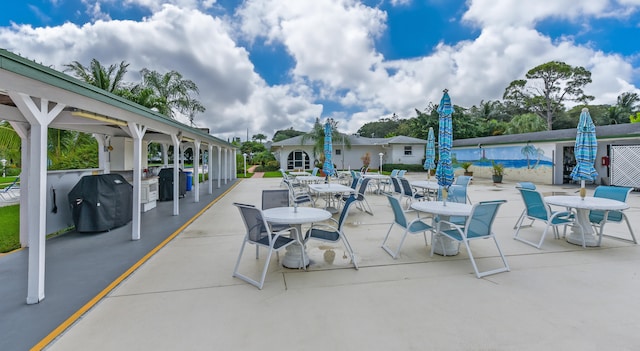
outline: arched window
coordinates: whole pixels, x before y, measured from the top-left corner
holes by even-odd
[[[289,153],[287,160],[287,170],[298,169],[310,169],[310,159],[308,155],[305,151],[300,150],[296,150]]]

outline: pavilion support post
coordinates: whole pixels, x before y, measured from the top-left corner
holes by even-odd
[[[200,199],[199,198],[199,179],[200,157],[200,151],[201,141],[197,139],[194,140],[193,155],[193,177],[192,182],[194,194],[194,202],[198,203]]]
[[[208,155],[207,159],[208,163],[208,173],[207,171],[208,177],[208,182],[207,180],[208,186],[208,194],[212,194],[213,192],[213,179],[212,175],[213,167],[213,162],[212,158],[213,146],[212,144],[208,144]]]
[[[146,132],[147,127],[135,123],[129,122],[128,126],[130,134],[133,138],[133,184],[132,234],[131,232],[131,240],[140,240],[141,220],[141,205],[140,201],[141,197],[142,159],[142,145],[143,137]]]
[[[174,151],[173,174],[173,215],[175,216],[179,215],[179,187],[180,183],[179,178],[179,165],[180,149],[181,135],[180,137],[176,134],[170,134],[173,142]]]
[[[22,164],[29,168],[26,188],[29,188],[26,206],[28,210],[29,223],[27,227],[29,247],[28,260],[27,296],[26,300],[27,304],[37,304],[45,298],[45,257],[46,235],[47,153],[47,137],[48,127],[58,114],[64,109],[65,105],[57,103],[50,110],[49,99],[40,99],[40,107],[36,105],[33,98],[25,94],[9,92],[9,95],[31,126],[28,139],[30,144],[28,160]]]
[[[217,168],[218,179],[217,182],[217,186],[219,189],[221,185],[222,171],[222,165],[221,167],[222,159],[222,148],[219,146],[217,146],[218,151]]]

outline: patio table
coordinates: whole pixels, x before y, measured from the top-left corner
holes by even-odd
[[[332,214],[326,210],[310,207],[277,207],[268,209],[262,211],[265,220],[270,223],[279,224],[286,224],[294,226],[302,239],[303,234],[302,229],[302,224],[320,222],[331,218]],[[300,268],[305,267],[309,264],[308,255],[305,255],[305,262],[301,262],[301,254],[300,250],[304,250],[304,247],[296,243],[287,247],[282,263],[283,266],[289,268]]]
[[[310,176],[311,174],[311,173],[303,171],[292,171],[288,173],[293,176]]]
[[[355,193],[355,190],[350,187],[337,183],[329,183],[325,184],[309,184],[308,186],[310,190],[319,194],[325,194],[325,210],[326,210],[332,213],[337,213],[338,211],[337,207],[333,206],[333,194],[342,193]]]
[[[553,205],[576,209],[576,224],[579,226],[573,226],[571,232],[566,238],[567,242],[577,245],[583,245],[582,233],[584,233],[585,246],[598,246],[598,242],[592,225],[589,219],[589,214],[590,210],[600,210],[605,212],[615,210],[625,210],[629,208],[628,204],[620,201],[606,198],[594,197],[585,197],[584,199],[579,196],[560,195],[548,196],[544,198],[546,203]]]
[[[373,173],[374,174],[363,174],[362,177],[367,178],[369,178],[375,181],[377,188],[378,189],[374,192],[377,194],[381,194],[382,192],[381,185],[381,181],[384,180],[390,179],[390,176],[386,175]]]
[[[434,199],[437,197],[437,193],[440,187],[438,183],[437,182],[429,181],[412,181],[411,184],[414,187],[422,189],[423,195],[428,198],[430,199]]]
[[[317,176],[314,176],[308,175],[306,176],[297,176],[296,179],[298,181],[306,184],[323,182],[325,178]]]
[[[411,204],[411,208],[420,212],[430,213],[441,217],[441,219],[449,221],[451,216],[462,217],[468,217],[471,213],[473,205],[460,203],[452,202],[446,202],[446,206],[443,201],[416,201]],[[457,255],[459,252],[459,247],[458,243],[443,235],[436,233],[433,240],[432,245],[435,253],[445,256]],[[443,229],[450,229],[448,228],[443,225]]]

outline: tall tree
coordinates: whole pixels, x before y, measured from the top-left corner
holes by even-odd
[[[143,87],[152,89],[156,96],[165,100],[168,106],[167,117],[174,118],[177,111],[187,116],[193,125],[193,119],[196,113],[205,111],[204,106],[192,96],[200,94],[197,85],[192,81],[184,78],[180,73],[173,71],[163,74],[156,71],[144,68],[141,71],[143,82]]]
[[[311,131],[307,133],[302,135],[301,143],[304,144],[308,140],[314,140],[313,152],[313,156],[317,161],[316,157],[323,153],[324,147],[324,139],[325,135],[324,130],[324,125],[321,123],[319,118],[317,118]],[[339,123],[333,119],[328,119],[332,127],[332,136],[334,143],[338,140],[344,140],[346,148],[350,148],[351,146],[349,138],[344,134],[340,133],[337,128]]]
[[[586,84],[591,83],[591,73],[583,67],[574,67],[560,61],[551,61],[533,68],[527,72],[526,79],[514,80],[505,90],[503,98],[510,103],[523,107],[545,119],[548,131],[553,129],[553,120],[564,107],[563,103],[568,100],[586,104],[595,98],[585,94],[583,89]]]
[[[262,140],[266,140],[267,138],[264,134],[260,133],[259,133],[252,136],[252,140],[256,140],[260,142],[262,142]]]
[[[288,128],[290,129],[280,130],[276,131],[272,139],[273,142],[276,142],[284,140],[301,135],[302,135],[306,133],[302,131],[297,131],[293,129],[293,127]]]
[[[112,93],[116,93],[120,90],[124,88],[124,75],[126,74],[129,64],[123,61],[118,65],[111,65],[108,67],[103,66],[96,58],[91,60],[90,65],[86,67],[76,60],[69,64],[64,64],[65,72],[72,72],[77,77],[90,84]]]
[[[542,118],[535,114],[530,113],[520,115],[513,117],[506,130],[506,134],[519,134],[533,132],[542,131],[546,130],[546,123]]]

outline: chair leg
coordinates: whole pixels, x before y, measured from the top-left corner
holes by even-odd
[[[341,234],[341,238],[346,249],[350,256],[355,269],[358,270],[359,268],[356,261],[355,254],[346,236],[342,235]]]

